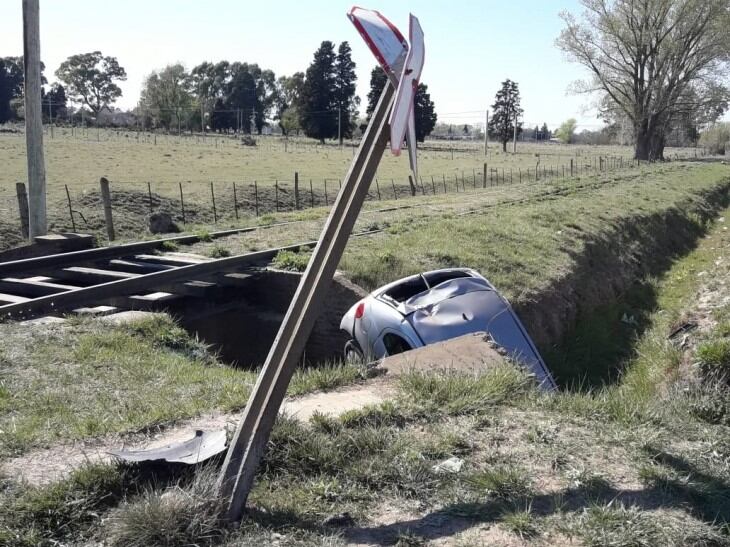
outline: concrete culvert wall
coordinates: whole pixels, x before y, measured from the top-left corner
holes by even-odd
[[[301,274],[276,270],[265,270],[248,279],[240,288],[228,292],[223,302],[211,302],[207,310],[179,310],[175,312],[186,329],[214,347],[225,362],[245,367],[259,366],[264,362],[301,278]],[[350,307],[367,294],[364,290],[348,281],[344,276],[337,274],[327,295],[321,315],[314,327],[306,346],[303,360],[310,365],[341,358],[347,336],[339,328],[340,319]]]

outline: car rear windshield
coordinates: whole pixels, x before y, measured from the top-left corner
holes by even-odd
[[[421,275],[409,278],[386,291],[383,295],[399,303],[403,302],[411,297],[429,289]]]
[[[458,278],[471,277],[470,273],[463,271],[453,271],[436,271],[423,274],[423,276],[428,284],[431,288],[444,282],[449,280]]]

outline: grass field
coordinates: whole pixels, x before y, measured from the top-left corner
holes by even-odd
[[[188,222],[213,221],[211,185],[213,182],[219,218],[234,218],[233,183],[238,184],[237,197],[242,215],[254,215],[254,200],[260,200],[260,213],[276,212],[278,202],[282,210],[294,208],[293,181],[295,172],[299,173],[303,207],[332,201],[352,158],[354,149],[351,142],[342,148],[334,144],[319,145],[311,140],[300,138],[258,137],[256,147],[242,146],[238,138],[228,137],[175,136],[93,129],[75,130],[72,136],[70,128],[55,128],[53,139],[46,128],[45,146],[49,217],[54,228],[71,229],[65,185],[69,191],[79,230],[90,229],[83,219],[98,214],[98,179],[105,175],[111,182],[113,201],[138,209],[140,214],[149,214],[148,190],[153,193],[153,209],[169,210],[180,217],[180,184],[186,201]],[[427,141],[419,152],[419,168],[424,193],[457,191],[457,187],[481,185],[486,162],[488,183],[534,180],[536,167],[541,178],[557,178],[569,171],[572,159],[576,173],[596,172],[603,163],[604,169],[628,165],[632,152],[629,147],[518,144],[518,154],[502,153],[497,143],[492,143],[486,157],[481,143],[466,141]],[[22,133],[1,133],[0,138],[0,159],[4,166],[0,174],[0,223],[19,224],[14,183],[26,180],[25,140]],[[378,187],[371,187],[371,198],[405,197],[409,193],[407,157],[396,158],[386,153],[377,173]],[[697,153],[694,149],[668,150],[668,157],[690,157]],[[258,198],[254,197],[254,180],[259,188]]]

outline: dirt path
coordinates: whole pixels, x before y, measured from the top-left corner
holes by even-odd
[[[65,478],[74,470],[87,463],[104,463],[112,461],[111,451],[121,450],[141,450],[159,448],[195,437],[196,430],[211,431],[224,429],[230,432],[234,431],[241,413],[213,413],[178,423],[172,426],[159,429],[156,433],[109,437],[56,445],[46,448],[34,450],[0,464],[0,473],[32,485],[48,484]],[[385,381],[374,381],[367,384],[330,392],[320,392],[285,400],[281,412],[306,422],[316,412],[337,416],[348,411],[383,402],[392,391]]]

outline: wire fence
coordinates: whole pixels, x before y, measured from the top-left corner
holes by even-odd
[[[149,233],[150,217],[156,213],[166,213],[182,229],[193,229],[197,226],[238,223],[243,220],[256,220],[260,223],[273,222],[275,213],[303,211],[332,205],[340,190],[342,182],[339,178],[314,179],[301,177],[297,171],[288,179],[238,181],[210,181],[206,182],[109,180],[109,202],[105,199],[99,183],[65,184],[61,193],[56,192],[48,204],[49,230],[105,234],[110,234],[104,211],[106,206],[112,211],[113,233],[123,237],[143,237]],[[446,173],[422,175],[416,180],[409,176],[408,180],[375,178],[365,198],[370,201],[399,201],[421,196],[436,196],[489,190],[493,188],[530,183],[550,184],[561,180],[614,171],[634,169],[646,163],[621,156],[576,158],[554,165],[536,164],[533,168],[490,167],[489,162],[484,162],[481,169],[472,168]],[[17,183],[16,196],[0,194],[0,226],[5,237],[10,232],[24,237],[23,218],[27,216],[21,194],[26,191],[24,183]]]

